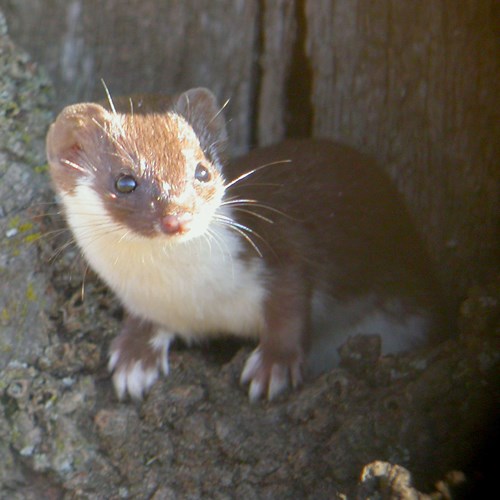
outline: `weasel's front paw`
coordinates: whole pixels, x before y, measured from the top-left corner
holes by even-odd
[[[270,356],[265,357],[260,346],[252,352],[252,353],[246,362],[240,378],[242,384],[249,384],[249,398],[252,403],[265,396],[269,400],[273,400],[290,386],[295,389],[302,383],[303,379],[302,370],[303,361],[299,356],[286,361],[276,361]]]
[[[140,400],[148,391],[157,379],[161,370],[165,375],[169,372],[168,359],[168,350],[173,336],[166,333],[158,333],[154,336],[147,336],[133,335],[126,331],[120,335],[112,342],[108,367],[113,374],[113,382],[118,398],[123,399],[127,393],[135,400]]]

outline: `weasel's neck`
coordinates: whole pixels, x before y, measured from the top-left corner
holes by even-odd
[[[185,241],[174,243],[169,242],[167,235],[149,238],[136,235],[107,216],[98,195],[94,193],[90,205],[88,197],[80,204],[78,195],[64,199],[69,223],[88,261],[119,297],[128,311],[163,326],[171,332],[187,337],[225,332],[239,333],[245,336],[258,334],[263,325],[262,306],[265,292],[265,263],[258,257],[247,259],[240,258],[245,244],[240,235],[227,226],[214,223],[206,234]]]

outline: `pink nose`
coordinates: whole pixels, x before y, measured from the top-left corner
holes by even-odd
[[[187,232],[189,229],[189,223],[192,219],[192,215],[185,213],[187,214],[175,215],[171,214],[164,216],[161,221],[161,225],[164,232],[168,234],[175,234]]]
[[[174,234],[180,231],[181,225],[179,219],[176,215],[166,215],[162,220],[162,227],[164,231],[168,234]]]

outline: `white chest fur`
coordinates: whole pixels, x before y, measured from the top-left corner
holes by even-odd
[[[262,261],[257,258],[247,261],[237,258],[242,242],[237,235],[224,226],[213,228],[214,234],[172,244],[167,236],[159,235],[154,238],[139,237],[126,228],[116,223],[108,216],[102,203],[95,191],[84,185],[79,185],[73,195],[66,195],[63,199],[69,223],[82,250],[91,265],[115,292],[130,312],[159,324],[169,331],[186,338],[195,338],[212,334],[229,333],[245,336],[258,336],[263,326],[263,302],[265,293]]]

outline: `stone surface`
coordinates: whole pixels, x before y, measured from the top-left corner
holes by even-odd
[[[34,361],[48,340],[48,326],[46,314],[53,297],[48,291],[48,280],[38,256],[38,247],[34,244],[41,233],[41,228],[36,216],[46,209],[46,195],[49,190],[45,165],[44,141],[45,131],[52,117],[50,106],[52,93],[50,83],[42,71],[31,61],[27,55],[15,47],[8,37],[5,21],[0,11],[0,243],[0,369],[4,368],[10,360]]]

